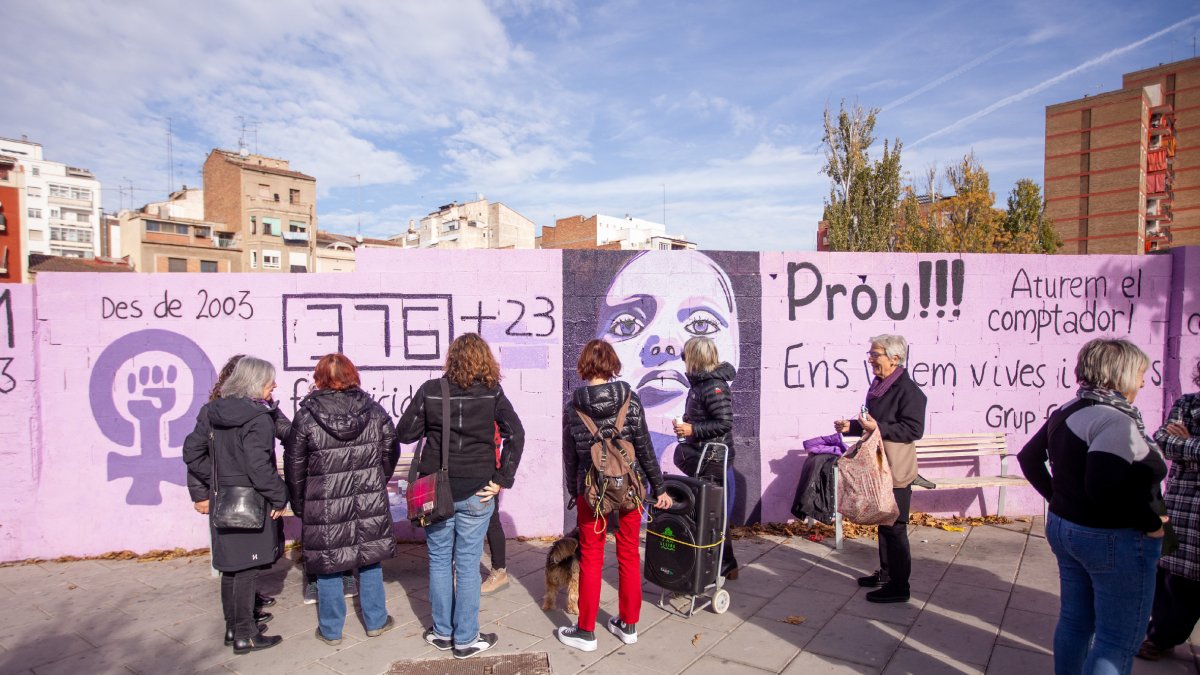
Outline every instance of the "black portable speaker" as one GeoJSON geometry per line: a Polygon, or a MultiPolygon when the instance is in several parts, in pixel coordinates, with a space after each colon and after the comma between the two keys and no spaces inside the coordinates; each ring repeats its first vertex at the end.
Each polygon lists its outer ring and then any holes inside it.
{"type": "Polygon", "coordinates": [[[653,510],[653,520],[647,526],[644,578],[660,587],[673,592],[696,595],[716,581],[721,546],[714,544],[722,539],[722,488],[711,481],[682,476],[669,475],[664,478],[667,493],[675,503],[670,510],[653,510]]]}

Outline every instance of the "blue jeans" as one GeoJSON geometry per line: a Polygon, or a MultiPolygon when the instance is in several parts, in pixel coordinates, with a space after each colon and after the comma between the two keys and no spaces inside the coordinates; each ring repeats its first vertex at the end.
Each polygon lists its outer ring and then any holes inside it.
{"type": "Polygon", "coordinates": [[[1060,573],[1060,614],[1054,638],[1055,675],[1126,675],[1131,672],[1134,655],[1145,636],[1154,594],[1156,565],[1161,553],[1161,539],[1153,538],[1133,529],[1098,529],[1081,526],[1050,513],[1046,529],[1047,539],[1058,561],[1060,573]]]}
{"type": "Polygon", "coordinates": [[[474,643],[479,637],[479,616],[481,584],[480,565],[484,541],[491,515],[495,505],[494,499],[482,504],[479,496],[473,496],[455,503],[455,513],[451,518],[426,528],[430,579],[429,595],[432,608],[434,634],[441,639],[452,638],[456,647],[464,648],[474,643]]]}
{"type": "MultiPolygon", "coordinates": [[[[342,571],[331,574],[318,575],[316,579],[318,594],[318,626],[322,635],[328,639],[341,639],[346,613],[342,571]]],[[[358,569],[359,575],[359,600],[363,615],[364,626],[368,630],[376,630],[382,627],[388,618],[381,563],[376,563],[358,569]]]]}

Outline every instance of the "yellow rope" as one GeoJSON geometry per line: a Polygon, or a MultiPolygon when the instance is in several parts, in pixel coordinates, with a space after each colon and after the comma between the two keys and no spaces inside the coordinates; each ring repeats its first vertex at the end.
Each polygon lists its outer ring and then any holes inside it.
{"type": "Polygon", "coordinates": [[[701,546],[682,541],[647,529],[646,533],[660,538],[669,541],[693,548],[700,549],[705,549],[718,546],[724,543],[725,539],[724,537],[713,544],[701,546]]]}

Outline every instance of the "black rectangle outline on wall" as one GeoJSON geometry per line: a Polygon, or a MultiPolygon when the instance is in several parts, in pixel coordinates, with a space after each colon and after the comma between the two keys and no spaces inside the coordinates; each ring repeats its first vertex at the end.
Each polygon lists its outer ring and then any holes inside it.
{"type": "MultiPolygon", "coordinates": [[[[356,294],[350,293],[286,293],[281,295],[281,320],[283,351],[282,368],[283,372],[306,372],[312,370],[313,364],[308,364],[301,366],[289,366],[288,339],[288,300],[295,299],[397,300],[443,300],[447,303],[448,321],[448,338],[447,345],[455,339],[454,326],[453,295],[446,294],[367,293],[356,294]]],[[[430,363],[417,365],[405,366],[358,366],[359,371],[405,371],[409,370],[426,371],[437,368],[430,363]]]]}

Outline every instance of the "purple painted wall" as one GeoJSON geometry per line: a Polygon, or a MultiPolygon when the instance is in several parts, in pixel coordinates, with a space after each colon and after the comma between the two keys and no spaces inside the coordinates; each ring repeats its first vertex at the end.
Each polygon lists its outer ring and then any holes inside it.
{"type": "MultiPolygon", "coordinates": [[[[832,419],[856,412],[868,386],[863,357],[870,335],[897,331],[912,342],[911,371],[930,397],[928,433],[1004,430],[1014,449],[1073,388],[1070,372],[1078,345],[1097,334],[1130,336],[1156,360],[1138,404],[1152,428],[1178,391],[1192,391],[1191,374],[1200,350],[1200,248],[1154,257],[925,256],[794,253],[662,253],[527,251],[361,251],[357,273],[342,275],[41,275],[36,287],[12,286],[0,294],[0,401],[0,560],[207,545],[207,527],[188,502],[179,447],[216,372],[230,354],[251,352],[277,364],[280,404],[289,414],[307,391],[314,358],[341,349],[363,368],[363,386],[392,414],[399,417],[413,388],[438,373],[449,340],[466,331],[481,331],[503,362],[504,385],[529,433],[516,488],[504,497],[502,511],[509,535],[561,532],[564,520],[561,480],[561,404],[575,383],[571,373],[581,342],[601,334],[624,339],[628,376],[660,369],[652,426],[665,428],[681,396],[669,387],[673,343],[724,322],[724,353],[737,358],[738,514],[748,519],[784,520],[801,464],[801,440],[828,432],[832,419]],[[613,313],[636,294],[645,295],[641,328],[635,336],[613,313]]],[[[937,512],[988,513],[996,507],[994,490],[920,493],[914,507],[937,512]]],[[[1030,490],[1010,491],[1009,513],[1040,513],[1041,503],[1030,490]]],[[[968,462],[921,469],[930,477],[996,470],[968,462]]],[[[398,492],[394,496],[398,535],[419,536],[407,526],[398,492]]],[[[671,441],[664,435],[660,453],[667,456],[671,441]]]]}

